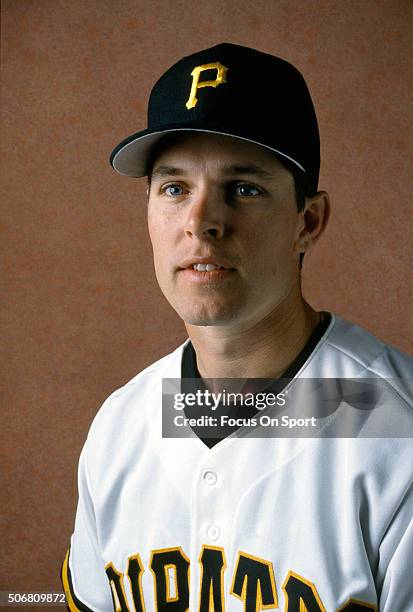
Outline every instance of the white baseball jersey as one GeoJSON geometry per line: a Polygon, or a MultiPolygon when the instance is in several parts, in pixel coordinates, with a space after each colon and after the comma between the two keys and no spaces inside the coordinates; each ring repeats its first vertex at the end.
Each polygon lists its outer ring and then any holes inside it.
{"type": "MultiPolygon", "coordinates": [[[[410,437],[252,437],[239,431],[210,448],[197,437],[184,439],[162,438],[162,378],[180,378],[183,345],[133,378],[106,400],[93,422],[79,461],[79,499],[73,538],[61,572],[70,610],[129,611],[254,612],[275,607],[288,612],[379,610],[383,612],[408,612],[413,610],[413,446],[410,437]]],[[[385,344],[357,326],[333,315],[329,326],[294,378],[374,378],[386,380],[392,398],[385,418],[411,425],[413,359],[385,344]]],[[[375,419],[374,409],[366,423],[375,419]]]]}

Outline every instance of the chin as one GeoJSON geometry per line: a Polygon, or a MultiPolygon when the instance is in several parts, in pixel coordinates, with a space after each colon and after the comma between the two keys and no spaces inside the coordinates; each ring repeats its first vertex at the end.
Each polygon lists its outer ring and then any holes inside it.
{"type": "Polygon", "coordinates": [[[197,326],[214,326],[227,325],[235,322],[238,317],[238,313],[235,308],[228,305],[219,305],[215,303],[210,304],[191,304],[190,308],[188,305],[173,306],[177,313],[186,324],[197,326]]]}

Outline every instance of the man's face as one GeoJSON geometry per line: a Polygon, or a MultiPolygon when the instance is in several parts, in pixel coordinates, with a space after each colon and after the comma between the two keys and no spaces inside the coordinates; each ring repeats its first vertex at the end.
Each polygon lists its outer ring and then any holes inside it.
{"type": "Polygon", "coordinates": [[[209,326],[229,326],[242,330],[255,325],[276,310],[299,287],[299,273],[297,239],[302,223],[297,208],[293,177],[279,162],[272,152],[249,142],[220,135],[194,133],[181,136],[164,149],[154,161],[148,202],[148,222],[157,279],[166,298],[186,324],[209,326]]]}

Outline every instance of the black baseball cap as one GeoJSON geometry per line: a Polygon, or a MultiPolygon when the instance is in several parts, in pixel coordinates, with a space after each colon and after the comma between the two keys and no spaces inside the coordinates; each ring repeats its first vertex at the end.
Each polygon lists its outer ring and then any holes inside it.
{"type": "Polygon", "coordinates": [[[320,163],[320,151],[319,132],[314,107],[304,78],[294,66],[281,58],[246,47],[229,43],[223,43],[185,57],[168,69],[155,84],[151,92],[148,107],[148,128],[126,138],[115,147],[110,157],[111,166],[121,174],[133,177],[144,177],[148,171],[148,164],[153,148],[167,134],[184,131],[217,133],[243,139],[272,150],[294,171],[301,174],[311,193],[317,191],[320,163]]]}

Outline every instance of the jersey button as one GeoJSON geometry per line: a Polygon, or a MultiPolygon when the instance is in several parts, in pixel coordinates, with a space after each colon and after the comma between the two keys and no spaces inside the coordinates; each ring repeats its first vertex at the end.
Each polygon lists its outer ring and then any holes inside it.
{"type": "Polygon", "coordinates": [[[210,540],[215,541],[219,538],[220,534],[220,529],[218,525],[213,524],[209,526],[207,533],[210,540]]]}
{"type": "Polygon", "coordinates": [[[211,486],[215,485],[217,481],[217,475],[214,471],[210,470],[204,472],[203,477],[204,482],[208,485],[211,486]]]}

